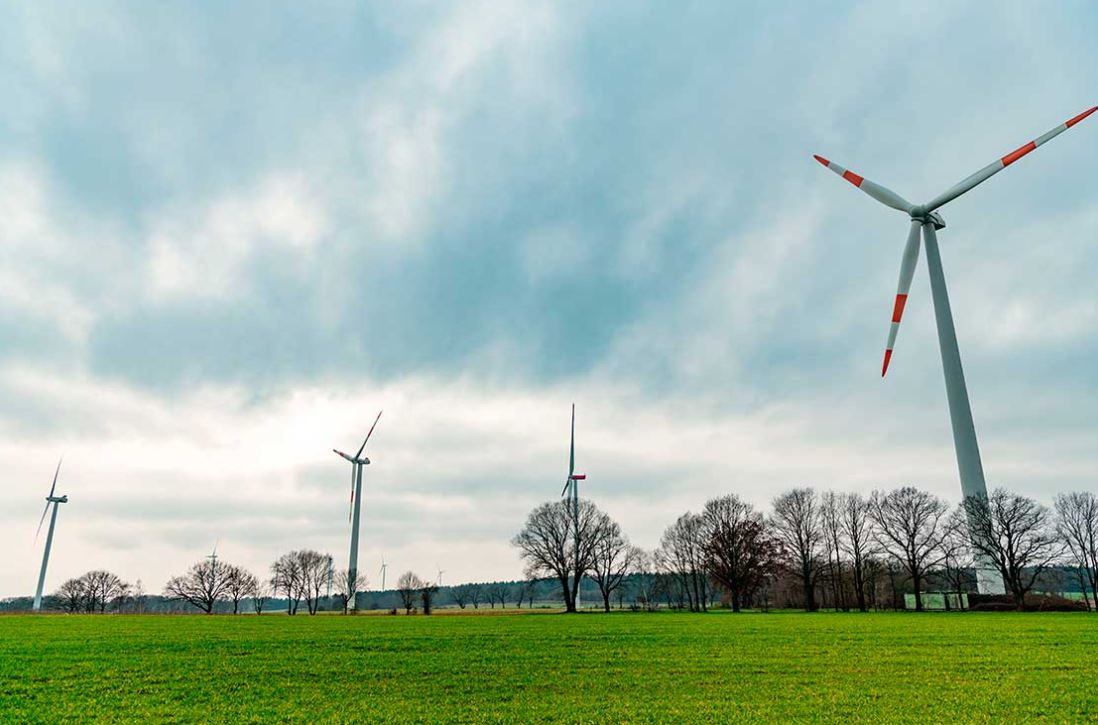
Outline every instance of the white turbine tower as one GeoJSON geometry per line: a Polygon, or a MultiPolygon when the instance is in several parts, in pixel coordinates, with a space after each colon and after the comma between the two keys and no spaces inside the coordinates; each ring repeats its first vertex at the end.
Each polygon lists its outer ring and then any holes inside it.
{"type": "Polygon", "coordinates": [[[586,474],[575,474],[575,404],[572,405],[571,426],[570,451],[568,475],[561,496],[570,495],[572,506],[574,530],[574,540],[575,570],[579,576],[574,594],[574,607],[578,611],[580,604],[580,591],[582,580],[582,573],[578,572],[579,566],[579,548],[580,540],[579,513],[579,496],[578,481],[586,480],[586,474]]]}
{"type": "Polygon", "coordinates": [[[441,587],[442,585],[442,575],[445,573],[436,562],[436,568],[438,572],[436,583],[436,586],[441,587]]]}
{"type": "Polygon", "coordinates": [[[36,541],[46,517],[52,503],[53,508],[44,551],[36,592],[33,603],[33,611],[40,611],[44,585],[52,544],[59,504],[68,502],[68,495],[54,496],[61,463],[59,459],[49,494],[46,498],[47,502],[36,533],[36,541]]]}
{"type": "Polygon", "coordinates": [[[384,592],[386,588],[385,585],[385,581],[387,569],[387,565],[385,562],[383,554],[381,560],[381,565],[379,571],[381,578],[382,585],[380,591],[384,592]]]}
{"type": "MultiPolygon", "coordinates": [[[[898,286],[882,368],[882,377],[887,373],[919,253],[921,231],[926,250],[939,343],[963,497],[987,498],[987,491],[941,260],[936,233],[946,225],[937,210],[1097,111],[1097,106],[1078,115],[969,176],[925,204],[916,206],[894,192],[817,155],[816,160],[879,202],[908,215],[911,223],[902,260],[898,286]]],[[[1002,580],[989,561],[980,560],[977,567],[978,588],[981,593],[1001,593],[1005,590],[1002,580]]]]}
{"type": "Polygon", "coordinates": [[[362,467],[369,464],[370,460],[362,455],[366,445],[382,414],[380,411],[358,451],[353,457],[336,449],[332,451],[352,464],[351,489],[351,509],[349,513],[349,519],[352,524],[348,571],[348,578],[351,590],[356,592],[358,547],[361,510],[362,486],[362,467]]]}

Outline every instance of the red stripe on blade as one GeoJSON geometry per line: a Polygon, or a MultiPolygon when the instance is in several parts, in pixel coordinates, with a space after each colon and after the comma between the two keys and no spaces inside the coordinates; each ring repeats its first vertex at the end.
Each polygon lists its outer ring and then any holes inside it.
{"type": "Polygon", "coordinates": [[[826,167],[830,165],[830,163],[827,159],[823,157],[818,155],[813,155],[814,159],[818,161],[818,162],[826,167]]]}
{"type": "Polygon", "coordinates": [[[1031,141],[1027,144],[1019,148],[1001,159],[1004,167],[1008,166],[1032,151],[1036,149],[1036,143],[1031,141]]]}
{"type": "Polygon", "coordinates": [[[894,307],[892,322],[897,323],[901,321],[902,316],[908,295],[904,294],[897,294],[894,307]]]}
{"type": "Polygon", "coordinates": [[[1076,124],[1097,111],[1098,111],[1098,106],[1097,106],[1086,111],[1067,121],[1065,125],[1069,128],[1076,124]]]}
{"type": "Polygon", "coordinates": [[[851,171],[848,170],[843,173],[843,178],[845,179],[857,187],[860,187],[864,180],[864,178],[851,171]]]}
{"type": "Polygon", "coordinates": [[[883,377],[886,375],[892,355],[893,350],[889,349],[885,350],[881,376],[883,377]]]}

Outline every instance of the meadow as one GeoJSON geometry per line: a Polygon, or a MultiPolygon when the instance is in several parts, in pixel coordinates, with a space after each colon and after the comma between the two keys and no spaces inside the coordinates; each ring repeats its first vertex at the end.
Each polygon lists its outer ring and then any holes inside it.
{"type": "Polygon", "coordinates": [[[404,616],[0,616],[0,722],[124,721],[159,722],[804,722],[1084,722],[1098,717],[1098,688],[1094,688],[1093,658],[1098,642],[1098,617],[1086,614],[948,613],[837,614],[761,613],[531,614],[404,616]]]}

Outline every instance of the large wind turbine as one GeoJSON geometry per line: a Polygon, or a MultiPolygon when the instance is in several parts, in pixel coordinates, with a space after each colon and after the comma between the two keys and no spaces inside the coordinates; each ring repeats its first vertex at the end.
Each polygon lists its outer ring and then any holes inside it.
{"type": "MultiPolygon", "coordinates": [[[[898,286],[882,368],[882,377],[887,373],[919,253],[921,231],[925,246],[948,402],[963,497],[987,497],[987,490],[945,282],[936,234],[946,224],[937,210],[1097,111],[1097,106],[1078,115],[972,174],[923,205],[912,204],[898,194],[820,156],[815,156],[816,160],[879,202],[908,215],[911,223],[902,260],[898,286]]],[[[976,569],[980,593],[1003,593],[1004,587],[1001,578],[988,561],[980,561],[976,569]]]]}
{"type": "MultiPolygon", "coordinates": [[[[575,474],[575,404],[572,404],[569,465],[568,474],[561,496],[569,495],[573,509],[575,565],[578,572],[579,566],[579,550],[580,538],[579,515],[579,496],[578,481],[587,479],[585,474],[575,474]]],[[[582,580],[581,574],[576,586],[574,607],[578,610],[580,603],[580,587],[582,580]]]]}
{"type": "Polygon", "coordinates": [[[68,495],[54,496],[61,463],[59,459],[49,494],[46,498],[47,502],[36,533],[36,539],[40,532],[46,516],[52,503],[53,509],[50,521],[36,592],[33,603],[33,611],[40,611],[45,578],[51,549],[59,504],[68,502],[68,495]]]}
{"type": "Polygon", "coordinates": [[[352,463],[351,494],[349,519],[352,524],[348,571],[348,579],[351,590],[356,592],[358,547],[362,490],[362,467],[369,464],[370,460],[362,455],[366,445],[382,413],[380,411],[358,451],[353,457],[336,449],[332,451],[352,463]]]}

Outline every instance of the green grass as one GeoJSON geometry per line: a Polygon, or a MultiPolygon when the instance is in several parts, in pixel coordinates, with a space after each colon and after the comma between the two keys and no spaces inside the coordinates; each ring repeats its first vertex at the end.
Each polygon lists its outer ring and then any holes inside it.
{"type": "Polygon", "coordinates": [[[119,721],[166,722],[675,722],[910,722],[914,723],[1085,722],[1098,714],[1098,695],[1092,665],[1098,639],[1098,616],[1083,614],[636,614],[620,614],[398,617],[0,616],[0,722],[119,721]]]}

